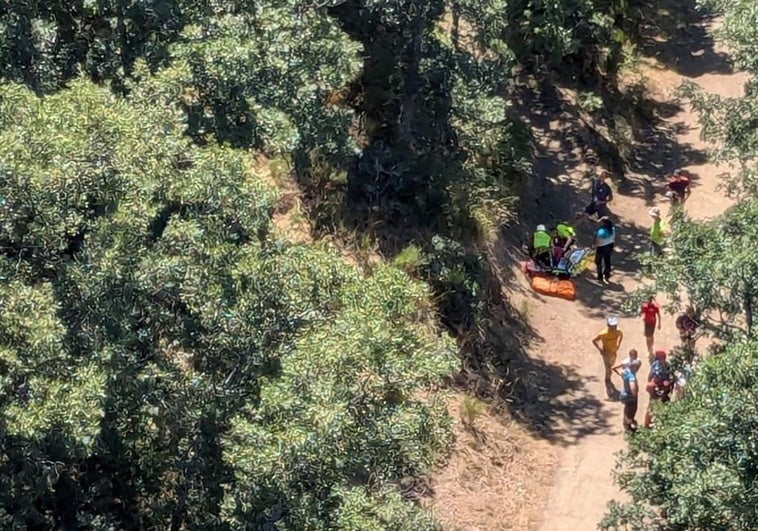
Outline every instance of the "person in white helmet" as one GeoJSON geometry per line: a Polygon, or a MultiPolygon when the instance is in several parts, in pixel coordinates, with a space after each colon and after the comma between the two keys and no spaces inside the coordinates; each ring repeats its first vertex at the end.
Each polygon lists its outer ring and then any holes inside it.
{"type": "Polygon", "coordinates": [[[615,317],[608,317],[606,321],[607,327],[602,330],[591,342],[599,352],[603,359],[605,369],[604,380],[607,388],[611,388],[611,379],[612,369],[615,364],[618,352],[623,339],[623,334],[618,328],[618,319],[615,317]]]}
{"type": "Polygon", "coordinates": [[[552,242],[553,238],[543,223],[537,226],[532,238],[531,247],[531,254],[532,258],[537,265],[550,269],[553,267],[552,252],[552,242]]]}

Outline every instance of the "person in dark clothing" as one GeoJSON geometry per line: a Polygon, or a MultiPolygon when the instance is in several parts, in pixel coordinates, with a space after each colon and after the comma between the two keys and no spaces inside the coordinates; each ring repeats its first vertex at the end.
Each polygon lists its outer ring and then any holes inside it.
{"type": "Polygon", "coordinates": [[[609,174],[605,171],[600,174],[598,178],[592,180],[592,187],[591,191],[592,197],[590,203],[585,207],[584,212],[588,217],[594,216],[603,217],[610,215],[607,204],[613,200],[613,195],[612,190],[606,181],[609,174]]]}
{"type": "Polygon", "coordinates": [[[693,307],[690,306],[686,308],[685,312],[679,315],[675,321],[675,325],[679,332],[683,348],[691,350],[694,349],[696,334],[700,324],[696,317],[696,313],[693,307]]]}
{"type": "Polygon", "coordinates": [[[609,281],[612,267],[612,258],[615,242],[615,228],[612,222],[608,217],[601,218],[600,225],[596,233],[594,246],[596,254],[595,258],[595,262],[597,269],[597,276],[599,282],[606,283],[609,281]]]}
{"type": "Polygon", "coordinates": [[[668,190],[666,194],[669,198],[672,205],[682,205],[689,196],[691,192],[691,183],[689,177],[680,169],[675,169],[667,185],[668,190]]]}

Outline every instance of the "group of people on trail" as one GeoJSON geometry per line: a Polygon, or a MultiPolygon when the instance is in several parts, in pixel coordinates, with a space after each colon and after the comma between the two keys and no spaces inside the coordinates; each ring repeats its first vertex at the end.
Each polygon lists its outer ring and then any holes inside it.
{"type": "MultiPolygon", "coordinates": [[[[608,395],[615,398],[616,392],[611,380],[614,373],[622,378],[623,387],[618,396],[624,404],[624,428],[633,433],[637,428],[636,418],[639,390],[637,375],[642,363],[635,349],[630,350],[628,357],[619,364],[616,363],[624,335],[618,327],[618,318],[608,316],[605,327],[591,341],[602,357],[604,365],[604,381],[608,395]]],[[[594,240],[591,247],[594,251],[597,280],[604,285],[610,283],[617,232],[609,207],[614,198],[612,190],[607,181],[609,173],[604,171],[591,181],[591,199],[584,209],[576,215],[574,222],[577,227],[591,221],[595,221],[594,240]]],[[[665,350],[655,348],[655,331],[661,329],[661,309],[651,296],[640,308],[650,365],[650,370],[645,388],[652,402],[657,401],[668,402],[675,387],[684,385],[683,376],[675,377],[670,368],[665,350]]],[[[534,263],[548,271],[555,271],[562,258],[567,256],[577,240],[576,231],[568,222],[561,222],[550,230],[543,224],[538,225],[533,235],[530,252],[534,263]]],[[[672,212],[689,198],[691,191],[690,177],[681,169],[676,169],[668,180],[665,194],[672,207],[672,212]]],[[[691,307],[675,320],[685,350],[692,352],[696,330],[700,326],[691,307]]],[[[648,211],[653,221],[649,233],[651,256],[661,256],[665,242],[663,221],[660,208],[654,207],[648,211]]],[[[649,427],[651,423],[649,407],[645,417],[645,426],[649,427]]]]}
{"type": "MultiPolygon", "coordinates": [[[[605,369],[604,380],[608,396],[613,398],[615,391],[611,380],[612,372],[622,377],[623,388],[618,397],[624,404],[624,419],[623,424],[626,431],[633,432],[637,429],[636,415],[638,404],[639,388],[636,375],[642,365],[636,350],[631,348],[628,357],[619,364],[616,362],[624,335],[618,327],[618,318],[608,316],[605,327],[591,341],[602,357],[605,369]]],[[[680,388],[687,382],[684,375],[675,375],[667,360],[667,353],[663,349],[653,350],[655,329],[661,330],[661,321],[660,308],[652,295],[642,305],[640,309],[651,366],[645,389],[650,394],[650,403],[655,401],[668,402],[675,388],[680,388]]],[[[675,321],[685,352],[692,352],[697,331],[700,326],[693,308],[689,306],[675,321]]],[[[647,409],[644,423],[646,428],[651,426],[650,408],[647,409]]],[[[692,359],[688,356],[687,362],[691,363],[692,359]]]]}
{"type": "MultiPolygon", "coordinates": [[[[607,204],[613,200],[613,193],[606,181],[609,173],[605,172],[592,181],[592,197],[590,203],[576,217],[577,224],[584,223],[591,219],[596,218],[598,226],[592,248],[595,252],[595,261],[598,281],[602,283],[609,283],[612,267],[612,259],[616,238],[616,229],[611,219],[607,204]]],[[[576,245],[576,230],[568,221],[562,221],[549,231],[545,224],[538,225],[532,236],[530,248],[530,255],[535,264],[547,270],[559,273],[564,272],[563,268],[558,268],[562,258],[567,257],[570,250],[576,245]]]]}
{"type": "MultiPolygon", "coordinates": [[[[595,252],[595,262],[598,281],[603,284],[610,282],[614,250],[616,241],[616,229],[608,206],[614,198],[612,189],[608,183],[609,172],[604,171],[591,181],[591,199],[585,208],[576,215],[575,223],[578,227],[594,219],[598,226],[595,232],[592,248],[595,252]]],[[[568,222],[562,221],[549,231],[544,224],[539,224],[533,234],[530,251],[533,261],[541,267],[550,270],[555,268],[562,258],[576,242],[576,230],[568,222]]],[[[666,195],[673,207],[682,205],[691,194],[691,178],[681,169],[675,169],[668,181],[666,195]]],[[[664,229],[660,208],[654,207],[648,211],[653,220],[649,233],[651,255],[658,256],[662,253],[664,242],[664,229]]]]}
{"type": "MultiPolygon", "coordinates": [[[[701,325],[697,317],[694,307],[688,306],[684,312],[680,313],[675,321],[675,325],[678,331],[683,349],[687,353],[691,355],[693,350],[697,332],[701,325]]],[[[655,341],[655,329],[661,330],[661,322],[660,307],[655,300],[654,296],[650,296],[641,306],[640,311],[640,315],[643,320],[645,338],[648,351],[651,356],[653,355],[653,345],[655,341]]]]}
{"type": "MultiPolygon", "coordinates": [[[[666,196],[669,200],[672,208],[680,207],[689,197],[691,193],[691,181],[689,176],[681,169],[676,169],[668,181],[667,186],[666,196]]],[[[660,208],[652,207],[648,214],[654,219],[649,232],[650,246],[650,254],[655,257],[661,255],[664,244],[664,231],[660,208]]]]}

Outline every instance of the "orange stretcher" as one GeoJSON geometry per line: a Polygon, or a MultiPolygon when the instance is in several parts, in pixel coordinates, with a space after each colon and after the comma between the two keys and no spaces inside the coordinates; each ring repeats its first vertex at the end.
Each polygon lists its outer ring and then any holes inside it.
{"type": "Polygon", "coordinates": [[[571,301],[574,301],[576,297],[576,290],[573,282],[569,279],[560,279],[549,276],[539,275],[531,275],[531,287],[536,292],[547,296],[551,296],[571,301]]]}

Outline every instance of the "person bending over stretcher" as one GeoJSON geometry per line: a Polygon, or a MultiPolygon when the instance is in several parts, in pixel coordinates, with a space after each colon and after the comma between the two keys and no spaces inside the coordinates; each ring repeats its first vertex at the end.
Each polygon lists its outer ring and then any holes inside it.
{"type": "Polygon", "coordinates": [[[536,265],[549,269],[553,267],[552,243],[553,239],[551,234],[547,230],[544,224],[541,224],[536,227],[536,231],[533,233],[530,252],[530,256],[536,265]]]}
{"type": "Polygon", "coordinates": [[[564,221],[557,224],[554,231],[555,234],[552,243],[555,263],[559,262],[563,255],[568,252],[575,243],[576,232],[574,228],[567,222],[564,221]]]}

